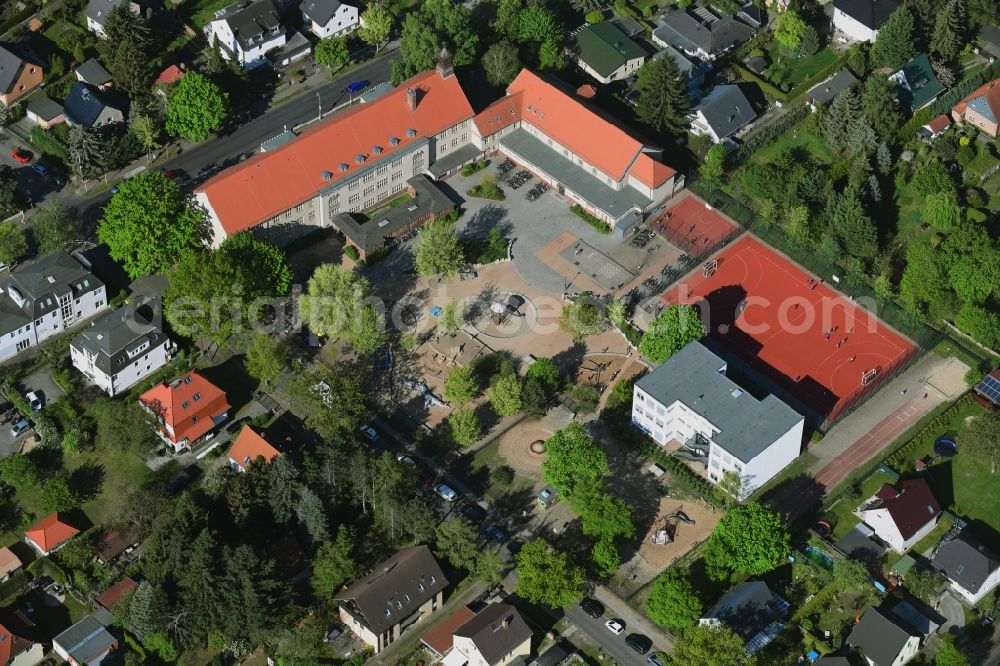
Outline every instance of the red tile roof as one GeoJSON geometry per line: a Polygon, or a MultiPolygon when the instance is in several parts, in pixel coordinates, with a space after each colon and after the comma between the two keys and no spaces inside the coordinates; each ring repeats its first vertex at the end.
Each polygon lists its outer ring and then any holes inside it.
{"type": "Polygon", "coordinates": [[[126,578],[116,583],[99,595],[96,599],[99,604],[110,610],[121,597],[127,592],[136,590],[139,585],[136,581],[130,578],[126,578]]]}
{"type": "Polygon", "coordinates": [[[229,458],[243,469],[247,469],[251,461],[261,456],[267,463],[281,453],[277,450],[250,426],[244,426],[229,451],[229,458]]]}
{"type": "Polygon", "coordinates": [[[184,77],[185,71],[183,65],[172,64],[160,73],[154,82],[155,85],[168,85],[174,83],[184,77]]]}
{"type": "Polygon", "coordinates": [[[443,655],[449,651],[453,644],[453,636],[455,631],[476,616],[469,608],[462,606],[449,617],[429,631],[421,638],[421,642],[428,646],[439,655],[443,655]]]}
{"type": "Polygon", "coordinates": [[[196,372],[192,371],[169,384],[163,383],[153,387],[141,395],[139,399],[167,424],[172,425],[173,437],[165,430],[163,431],[175,444],[184,441],[193,442],[214,428],[212,418],[218,416],[227,411],[230,407],[225,393],[196,372]]]}
{"type": "Polygon", "coordinates": [[[523,94],[519,93],[513,93],[501,98],[485,108],[474,117],[474,121],[481,136],[485,137],[521,120],[521,114],[523,94]]]}
{"type": "Polygon", "coordinates": [[[9,547],[0,548],[0,579],[16,571],[22,567],[22,563],[15,553],[9,547]]]}
{"type": "Polygon", "coordinates": [[[260,154],[222,172],[202,185],[196,192],[204,194],[228,235],[244,231],[314,197],[321,190],[366,168],[378,149],[378,159],[382,159],[473,116],[473,111],[456,77],[443,78],[435,71],[427,71],[404,82],[393,91],[369,103],[358,104],[306,130],[294,140],[275,150],[260,154]],[[417,91],[416,111],[409,110],[407,89],[417,91]],[[364,163],[358,164],[358,156],[363,157],[364,163]],[[411,129],[416,131],[414,136],[408,136],[411,129]]]}
{"type": "Polygon", "coordinates": [[[644,144],[629,131],[585,104],[578,96],[563,90],[527,69],[523,69],[507,89],[510,94],[523,93],[522,119],[542,131],[548,136],[615,180],[620,181],[644,148],[644,144]]]}
{"type": "Polygon", "coordinates": [[[577,90],[577,95],[584,98],[589,99],[593,98],[597,92],[593,85],[585,84],[580,86],[577,90]]]}
{"type": "Polygon", "coordinates": [[[985,102],[993,112],[994,117],[1000,119],[1000,77],[984,84],[967,96],[953,107],[953,111],[960,116],[964,113],[968,105],[968,102],[978,97],[985,96],[985,102]]]}
{"type": "Polygon", "coordinates": [[[882,505],[871,510],[886,509],[893,520],[903,539],[907,540],[940,514],[941,510],[926,481],[919,478],[901,482],[897,488],[885,483],[876,495],[882,500],[882,505]]]}
{"type": "Polygon", "coordinates": [[[25,533],[26,538],[33,542],[43,552],[49,552],[79,533],[79,530],[63,520],[57,512],[51,514],[33,526],[27,529],[25,533]]]}
{"type": "Polygon", "coordinates": [[[646,153],[642,153],[637,159],[632,169],[631,174],[635,176],[639,181],[654,189],[660,186],[670,178],[676,174],[676,171],[670,167],[656,160],[646,153]]]}
{"type": "Polygon", "coordinates": [[[947,115],[942,114],[924,124],[924,127],[928,128],[932,133],[936,134],[951,126],[951,121],[947,115]]]}
{"type": "Polygon", "coordinates": [[[34,624],[20,611],[4,611],[4,617],[0,617],[0,664],[5,665],[11,663],[12,659],[30,647],[33,642],[19,635],[18,630],[29,629],[34,624]]]}

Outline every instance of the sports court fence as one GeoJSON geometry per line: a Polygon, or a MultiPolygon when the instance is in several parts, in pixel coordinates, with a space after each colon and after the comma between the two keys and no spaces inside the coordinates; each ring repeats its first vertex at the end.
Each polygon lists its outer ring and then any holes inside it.
{"type": "Polygon", "coordinates": [[[739,225],[733,226],[729,232],[720,238],[710,239],[703,237],[692,238],[688,229],[689,221],[677,216],[662,215],[650,222],[650,228],[662,235],[671,243],[690,257],[692,263],[697,263],[724,247],[744,233],[746,229],[739,225]]]}

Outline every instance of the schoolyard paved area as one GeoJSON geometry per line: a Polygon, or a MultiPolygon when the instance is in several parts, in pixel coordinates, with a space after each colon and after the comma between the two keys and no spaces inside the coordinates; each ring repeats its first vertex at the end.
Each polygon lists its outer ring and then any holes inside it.
{"type": "Polygon", "coordinates": [[[965,389],[965,385],[954,380],[968,368],[955,358],[942,358],[930,352],[883,387],[861,407],[831,429],[821,441],[809,450],[816,458],[805,471],[807,477],[787,484],[773,493],[769,502],[791,521],[843,481],[853,472],[879,455],[903,433],[926,414],[942,403],[956,399],[965,389]]]}

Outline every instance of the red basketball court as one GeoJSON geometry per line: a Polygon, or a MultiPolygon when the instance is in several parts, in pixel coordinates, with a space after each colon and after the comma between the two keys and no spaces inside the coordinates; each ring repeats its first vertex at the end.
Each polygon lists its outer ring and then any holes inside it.
{"type": "Polygon", "coordinates": [[[739,227],[709,206],[701,198],[689,193],[685,198],[670,208],[662,212],[650,221],[650,228],[687,253],[696,255],[705,250],[710,251],[722,242],[738,233],[739,227]]]}
{"type": "Polygon", "coordinates": [[[852,403],[853,399],[877,385],[880,379],[917,350],[912,343],[840,293],[810,277],[802,268],[748,234],[714,256],[719,265],[713,271],[700,267],[674,285],[661,297],[664,303],[693,303],[700,307],[711,337],[754,369],[825,418],[832,419],[852,403]],[[862,374],[873,374],[875,380],[862,384],[862,374]]]}

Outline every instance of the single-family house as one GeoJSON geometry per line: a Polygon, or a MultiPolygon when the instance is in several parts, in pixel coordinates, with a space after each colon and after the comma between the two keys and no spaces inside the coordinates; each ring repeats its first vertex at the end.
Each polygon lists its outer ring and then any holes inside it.
{"type": "Polygon", "coordinates": [[[911,660],[918,652],[920,645],[920,637],[911,633],[878,609],[872,607],[867,610],[848,636],[846,643],[859,650],[870,666],[901,666],[911,660]]]}
{"type": "Polygon", "coordinates": [[[54,512],[25,531],[25,542],[31,546],[42,556],[46,556],[57,550],[79,533],[78,529],[66,521],[58,512],[54,512]]]}
{"type": "Polygon", "coordinates": [[[505,603],[492,603],[475,614],[465,605],[425,635],[420,641],[444,664],[464,664],[480,666],[504,666],[519,658],[530,654],[532,632],[513,605],[505,603]]]}
{"type": "Polygon", "coordinates": [[[74,71],[77,81],[85,83],[97,88],[102,91],[110,88],[113,82],[111,74],[95,59],[92,58],[85,61],[77,67],[74,71]]]}
{"type": "Polygon", "coordinates": [[[121,126],[124,122],[127,105],[122,97],[109,91],[101,91],[91,85],[77,81],[71,86],[70,91],[63,104],[66,120],[70,125],[83,127],[87,129],[101,129],[121,126]]]}
{"type": "Polygon", "coordinates": [[[956,122],[963,122],[973,125],[990,136],[996,138],[1000,132],[1000,78],[988,82],[974,91],[954,106],[951,112],[952,119],[956,122]]]}
{"type": "Polygon", "coordinates": [[[45,648],[44,644],[33,639],[36,633],[34,622],[21,610],[12,608],[0,609],[0,663],[4,666],[35,666],[43,661],[45,648]]]}
{"type": "Polygon", "coordinates": [[[328,38],[346,34],[356,29],[360,24],[358,6],[343,3],[338,0],[304,0],[300,6],[303,19],[303,27],[311,32],[320,39],[328,38]]]}
{"type": "Polygon", "coordinates": [[[0,45],[0,103],[6,106],[10,106],[43,84],[44,68],[39,64],[14,52],[7,47],[0,45]]]}
{"type": "Polygon", "coordinates": [[[744,3],[735,17],[755,30],[759,30],[767,21],[767,16],[763,7],[751,1],[744,3]]]}
{"type": "Polygon", "coordinates": [[[390,644],[398,640],[405,630],[440,607],[443,600],[443,590],[449,584],[428,546],[420,545],[402,549],[385,561],[375,566],[372,572],[339,591],[334,597],[339,603],[339,615],[342,622],[377,654],[390,644]]]}
{"type": "Polygon", "coordinates": [[[73,366],[112,398],[127,390],[169,363],[175,348],[170,339],[131,305],[125,305],[94,320],[70,342],[70,356],[73,366]]]}
{"type": "Polygon", "coordinates": [[[569,49],[570,56],[583,71],[601,83],[609,83],[613,81],[622,80],[636,73],[643,64],[647,55],[646,51],[619,29],[614,22],[606,21],[601,23],[586,26],[577,32],[570,40],[569,49]]]}
{"type": "Polygon", "coordinates": [[[833,22],[835,31],[842,35],[841,41],[861,41],[874,42],[879,30],[889,17],[901,4],[895,0],[834,0],[833,22]]]}
{"type": "Polygon", "coordinates": [[[109,661],[120,646],[120,640],[107,629],[114,623],[114,618],[108,610],[102,608],[93,614],[85,617],[56,636],[52,641],[53,649],[58,656],[65,660],[72,666],[95,666],[109,661]]]}
{"type": "Polygon", "coordinates": [[[66,120],[63,107],[62,105],[45,95],[37,95],[27,104],[26,113],[28,119],[43,128],[47,129],[66,120]]]}
{"type": "Polygon", "coordinates": [[[924,606],[920,601],[914,599],[901,601],[890,609],[889,614],[895,622],[905,629],[909,630],[911,634],[916,635],[924,639],[937,631],[940,627],[939,616],[930,609],[924,606]]]}
{"type": "Polygon", "coordinates": [[[450,653],[454,644],[454,631],[476,616],[474,612],[466,606],[461,606],[450,616],[442,621],[421,637],[421,642],[427,650],[429,650],[436,659],[440,660],[450,653]]]}
{"type": "Polygon", "coordinates": [[[177,452],[192,448],[198,440],[212,432],[227,419],[230,407],[225,392],[214,385],[193,369],[170,383],[165,382],[151,388],[140,396],[140,403],[152,414],[159,424],[158,435],[177,452]]]}
{"type": "Polygon", "coordinates": [[[897,92],[897,97],[901,105],[914,112],[929,105],[945,90],[945,86],[938,80],[934,72],[927,54],[923,52],[903,65],[901,69],[888,76],[896,84],[897,92]]]}
{"type": "Polygon", "coordinates": [[[818,107],[830,104],[837,96],[858,83],[857,79],[848,68],[843,68],[823,81],[810,88],[806,94],[806,102],[814,112],[818,107]]]}
{"type": "Polygon", "coordinates": [[[73,256],[61,251],[57,251],[17,266],[0,284],[0,362],[8,359],[23,351],[67,330],[78,323],[90,318],[107,308],[105,285],[73,256]]]}
{"type": "Polygon", "coordinates": [[[127,526],[121,526],[106,530],[99,534],[93,541],[94,554],[99,562],[104,565],[114,564],[123,555],[131,553],[138,545],[138,540],[131,528],[127,526]]]}
{"type": "Polygon", "coordinates": [[[676,48],[690,56],[708,60],[714,60],[731,49],[750,40],[756,31],[748,25],[732,17],[718,18],[706,9],[701,7],[697,17],[691,12],[681,9],[670,12],[663,18],[662,24],[653,31],[652,38],[655,43],[662,48],[669,46],[676,48]]]}
{"type": "Polygon", "coordinates": [[[693,342],[635,383],[632,407],[632,423],[662,447],[679,447],[686,458],[704,465],[708,478],[715,483],[721,482],[727,473],[738,475],[741,482],[741,498],[748,496],[790,464],[800,454],[805,419],[772,394],[759,400],[726,376],[727,363],[699,342],[693,342]]]}
{"type": "MultiPolygon", "coordinates": [[[[107,38],[104,28],[108,16],[115,7],[123,3],[126,0],[89,0],[85,13],[86,15],[87,28],[101,39],[107,38]]],[[[143,10],[138,2],[129,0],[128,4],[129,8],[133,13],[138,14],[143,10]]]]}
{"type": "Polygon", "coordinates": [[[186,65],[182,63],[170,65],[160,72],[154,82],[154,86],[166,86],[175,83],[181,79],[186,72],[186,65]]]}
{"type": "Polygon", "coordinates": [[[952,124],[951,119],[945,114],[941,114],[922,125],[918,132],[920,136],[926,139],[931,140],[943,134],[952,124]]]}
{"type": "Polygon", "coordinates": [[[978,52],[991,60],[1000,59],[1000,27],[986,24],[987,25],[981,25],[975,42],[978,52]]]}
{"type": "Polygon", "coordinates": [[[716,144],[732,137],[756,118],[758,115],[738,84],[725,84],[716,86],[693,108],[691,116],[691,132],[707,136],[716,144]]]}
{"type": "Polygon", "coordinates": [[[121,600],[124,595],[132,593],[139,588],[139,583],[130,577],[126,577],[114,584],[106,590],[96,597],[96,601],[103,607],[110,611],[114,611],[116,604],[121,600]]]}
{"type": "Polygon", "coordinates": [[[666,46],[651,57],[655,60],[664,57],[668,57],[675,63],[682,77],[690,90],[699,89],[703,85],[707,68],[696,62],[675,48],[670,46],[666,46]]]}
{"type": "Polygon", "coordinates": [[[958,535],[940,544],[934,554],[932,564],[943,573],[951,583],[951,588],[971,605],[975,605],[1000,584],[1000,557],[988,549],[970,533],[964,531],[958,535]]]}
{"type": "Polygon", "coordinates": [[[706,611],[699,621],[701,625],[716,627],[725,626],[731,629],[743,639],[746,653],[751,656],[768,644],[779,634],[784,626],[782,622],[790,607],[787,601],[770,590],[763,581],[751,581],[739,584],[723,595],[715,605],[706,611]]]}
{"type": "Polygon", "coordinates": [[[921,477],[900,482],[896,487],[885,483],[875,495],[863,504],[857,511],[863,522],[873,530],[874,534],[896,552],[903,553],[910,549],[921,539],[933,530],[941,513],[941,510],[927,482],[921,477]]]}
{"type": "Polygon", "coordinates": [[[815,666],[854,666],[850,660],[849,657],[842,655],[825,655],[811,663],[815,666]]]}
{"type": "Polygon", "coordinates": [[[0,583],[5,582],[21,571],[23,564],[18,556],[8,547],[2,547],[0,550],[0,583]]]}
{"type": "Polygon", "coordinates": [[[230,467],[236,472],[245,472],[253,461],[260,458],[268,463],[281,453],[249,425],[245,425],[233,443],[228,454],[230,467]]]}
{"type": "Polygon", "coordinates": [[[222,56],[227,60],[234,60],[248,70],[266,63],[266,57],[269,52],[279,49],[286,44],[288,31],[282,23],[272,0],[256,0],[245,4],[236,4],[217,11],[214,19],[205,26],[204,30],[209,43],[219,49],[222,56]]]}

